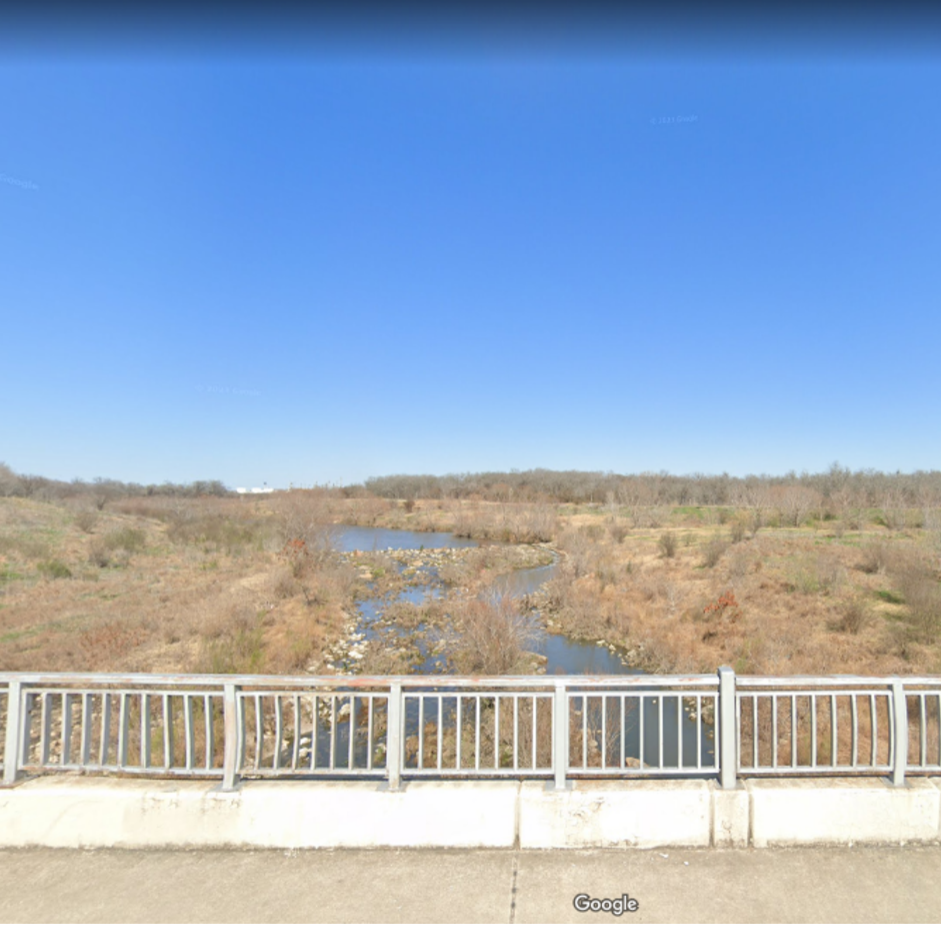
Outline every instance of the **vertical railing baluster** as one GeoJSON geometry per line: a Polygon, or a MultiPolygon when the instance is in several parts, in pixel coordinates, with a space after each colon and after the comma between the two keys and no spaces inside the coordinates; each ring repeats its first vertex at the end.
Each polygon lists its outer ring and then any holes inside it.
{"type": "Polygon", "coordinates": [[[919,695],[920,747],[920,767],[925,767],[927,759],[927,735],[926,712],[926,702],[925,693],[919,695]]]}
{"type": "Polygon", "coordinates": [[[757,770],[759,763],[759,744],[758,719],[758,696],[755,694],[751,697],[752,701],[752,747],[753,767],[757,770]]]}
{"type": "Polygon", "coordinates": [[[51,741],[53,708],[52,704],[53,700],[53,695],[49,691],[42,694],[41,711],[41,731],[40,762],[42,766],[46,766],[50,761],[51,741]]]}
{"type": "MultiPolygon", "coordinates": [[[[318,697],[315,693],[311,698],[312,706],[312,725],[310,771],[314,772],[316,768],[318,736],[318,697]]],[[[388,721],[389,719],[389,707],[390,703],[388,698],[387,704],[388,708],[388,721]]]]}
{"type": "Polygon", "coordinates": [[[677,748],[678,752],[677,757],[677,767],[680,771],[683,767],[683,743],[682,739],[683,727],[683,716],[682,695],[680,694],[676,697],[677,701],[677,748]]]}
{"type": "Polygon", "coordinates": [[[816,695],[814,691],[810,694],[811,712],[811,767],[815,768],[817,764],[818,736],[816,710],[816,695]]]}
{"type": "Polygon", "coordinates": [[[664,711],[663,696],[660,692],[658,699],[657,707],[658,713],[658,765],[661,772],[664,766],[664,741],[665,737],[664,722],[664,711]]]}
{"type": "Polygon", "coordinates": [[[877,754],[878,742],[876,729],[877,725],[876,694],[871,693],[869,697],[870,703],[870,727],[871,749],[871,766],[874,768],[877,764],[877,754]]]}
{"type": "Polygon", "coordinates": [[[259,770],[262,763],[264,728],[263,720],[264,718],[264,712],[263,699],[262,695],[257,693],[253,696],[254,712],[255,736],[255,753],[253,767],[254,770],[259,770]]]}
{"type": "Polygon", "coordinates": [[[337,693],[331,693],[330,722],[329,761],[329,768],[332,773],[335,769],[337,729],[337,693]]]}
{"type": "Polygon", "coordinates": [[[838,754],[838,728],[837,699],[835,693],[830,693],[830,700],[831,736],[831,767],[835,768],[837,764],[838,754]]]}
{"type": "Polygon", "coordinates": [[[443,705],[442,701],[443,697],[439,693],[438,700],[437,735],[437,770],[442,770],[442,757],[443,735],[443,705]]]}
{"type": "Polygon", "coordinates": [[[532,696],[532,723],[531,727],[532,737],[532,752],[531,769],[534,773],[538,768],[538,754],[537,750],[538,744],[538,712],[537,707],[539,698],[536,694],[532,696]]]}
{"type": "Polygon", "coordinates": [[[621,770],[625,768],[625,735],[626,721],[625,704],[626,696],[624,692],[619,696],[620,712],[620,761],[619,766],[621,770]]]}
{"type": "Polygon", "coordinates": [[[172,718],[173,708],[170,694],[164,693],[162,697],[163,728],[164,768],[169,770],[173,765],[173,733],[172,718]]]}
{"type": "Polygon", "coordinates": [[[403,750],[402,709],[402,684],[394,682],[391,686],[387,702],[387,748],[386,752],[387,772],[387,780],[390,789],[400,789],[402,754],[403,750]]]}
{"type": "Polygon", "coordinates": [[[11,680],[8,685],[7,696],[7,723],[4,742],[4,771],[3,784],[9,786],[16,782],[19,766],[20,745],[22,741],[22,685],[20,680],[11,680]]]}
{"type": "MultiPolygon", "coordinates": [[[[123,691],[120,695],[119,704],[118,740],[117,751],[117,762],[119,767],[126,767],[128,763],[129,733],[129,694],[123,691]]],[[[146,763],[142,756],[142,766],[147,767],[149,763],[149,759],[146,763]]],[[[144,748],[142,742],[142,753],[144,748]]]]}
{"type": "Polygon", "coordinates": [[[110,745],[111,706],[112,698],[111,692],[105,691],[102,694],[102,715],[100,747],[98,759],[99,765],[103,767],[107,766],[110,745]]]}
{"type": "Polygon", "coordinates": [[[702,724],[701,695],[696,696],[696,717],[695,721],[696,735],[696,769],[702,769],[702,759],[701,738],[702,734],[701,730],[702,724]]]}
{"type": "MultiPolygon", "coordinates": [[[[151,766],[151,702],[149,694],[143,692],[140,697],[141,709],[141,728],[140,759],[141,765],[145,770],[151,766]]],[[[125,745],[119,748],[118,766],[127,766],[127,726],[129,693],[122,692],[119,704],[120,721],[119,726],[119,745],[125,745]]]]}
{"type": "Polygon", "coordinates": [[[586,770],[588,763],[588,698],[586,693],[581,696],[582,701],[581,705],[582,727],[582,769],[586,770]]]}
{"type": "Polygon", "coordinates": [[[797,723],[797,714],[796,693],[790,695],[791,703],[791,767],[795,769],[797,766],[797,742],[798,738],[797,723]]]}
{"type": "Polygon", "coordinates": [[[92,695],[89,691],[82,694],[82,713],[80,743],[80,766],[85,767],[89,764],[91,751],[92,731],[92,695]]]}
{"type": "Polygon", "coordinates": [[[494,741],[495,747],[494,764],[496,770],[500,765],[500,697],[496,694],[494,698],[495,711],[494,716],[494,741]]]}
{"type": "Polygon", "coordinates": [[[455,764],[456,770],[461,770],[461,764],[462,728],[462,709],[463,697],[459,693],[456,698],[457,709],[456,734],[456,760],[455,764]]]}
{"type": "Polygon", "coordinates": [[[204,694],[204,701],[205,750],[205,762],[204,767],[208,772],[213,766],[214,749],[213,738],[213,708],[212,699],[209,694],[204,694]]]}
{"type": "Polygon", "coordinates": [[[566,779],[569,762],[569,696],[564,683],[560,682],[555,685],[552,722],[552,739],[553,765],[555,781],[555,789],[566,789],[566,779]]]}
{"type": "Polygon", "coordinates": [[[637,698],[639,718],[639,769],[641,773],[644,768],[645,764],[644,756],[645,752],[645,725],[644,718],[645,710],[644,697],[641,693],[637,698]]]}
{"type": "Polygon", "coordinates": [[[67,691],[62,694],[62,763],[63,767],[71,763],[72,710],[71,694],[67,691]]]}
{"type": "Polygon", "coordinates": [[[350,710],[349,715],[348,738],[348,770],[354,770],[354,751],[356,732],[356,696],[352,693],[348,698],[348,703],[350,710]]]}
{"type": "Polygon", "coordinates": [[[772,767],[776,770],[779,766],[778,721],[777,695],[775,693],[771,698],[772,726],[772,767]]]}
{"type": "Polygon", "coordinates": [[[274,745],[272,767],[273,771],[278,771],[280,764],[280,758],[282,747],[282,715],[281,696],[276,693],[273,697],[275,717],[275,730],[274,737],[275,741],[274,745]]]}
{"type": "Polygon", "coordinates": [[[291,767],[293,771],[297,771],[300,751],[301,723],[300,698],[299,694],[294,694],[292,699],[293,713],[293,738],[291,767]]]}
{"type": "Polygon", "coordinates": [[[513,711],[513,769],[517,770],[519,765],[518,752],[518,717],[519,699],[518,695],[514,695],[512,707],[513,711]]]}
{"type": "Polygon", "coordinates": [[[942,763],[942,741],[941,722],[941,701],[942,703],[941,693],[939,692],[934,698],[936,698],[938,707],[937,714],[938,725],[937,726],[937,743],[938,747],[936,764],[939,768],[942,763]]]}
{"type": "Polygon", "coordinates": [[[185,767],[188,773],[192,773],[194,760],[194,737],[192,707],[192,702],[190,694],[184,693],[182,697],[183,701],[184,717],[185,763],[185,767]]]}
{"type": "Polygon", "coordinates": [[[851,767],[856,768],[858,761],[858,721],[857,696],[854,692],[850,697],[852,732],[852,750],[851,767]]]}
{"type": "Polygon", "coordinates": [[[375,696],[372,694],[368,696],[368,714],[367,737],[366,764],[366,770],[373,770],[373,765],[372,761],[374,748],[373,743],[373,724],[375,696]]]}
{"type": "Polygon", "coordinates": [[[481,706],[481,696],[476,694],[475,699],[475,768],[478,772],[480,768],[480,728],[481,706]]]}

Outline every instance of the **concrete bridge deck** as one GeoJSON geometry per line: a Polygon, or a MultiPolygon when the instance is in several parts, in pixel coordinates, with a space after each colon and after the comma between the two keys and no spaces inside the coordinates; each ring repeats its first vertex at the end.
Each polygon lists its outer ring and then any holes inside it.
{"type": "Polygon", "coordinates": [[[854,847],[849,848],[516,850],[512,849],[452,850],[72,850],[39,848],[0,850],[0,918],[1,922],[368,923],[557,923],[941,923],[941,847],[854,847]],[[576,912],[572,900],[581,892],[598,899],[628,896],[639,901],[637,913],[576,912]]]}

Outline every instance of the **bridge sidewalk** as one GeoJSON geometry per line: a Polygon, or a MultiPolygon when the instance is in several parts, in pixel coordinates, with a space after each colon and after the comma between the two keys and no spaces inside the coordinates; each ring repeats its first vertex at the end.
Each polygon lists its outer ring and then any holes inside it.
{"type": "Polygon", "coordinates": [[[760,922],[941,923],[941,855],[940,846],[722,850],[712,849],[537,851],[505,850],[109,850],[79,851],[46,849],[0,850],[0,922],[202,922],[225,923],[412,922],[727,923],[760,922]],[[572,901],[580,892],[599,899],[628,896],[639,901],[637,913],[577,912],[572,901]]]}

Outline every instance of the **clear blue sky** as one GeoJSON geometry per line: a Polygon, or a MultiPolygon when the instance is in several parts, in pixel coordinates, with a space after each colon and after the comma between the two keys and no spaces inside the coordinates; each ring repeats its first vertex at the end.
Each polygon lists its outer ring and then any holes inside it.
{"type": "Polygon", "coordinates": [[[854,42],[829,29],[788,36],[764,23],[722,41],[664,30],[649,43],[563,30],[544,45],[509,27],[465,43],[445,30],[433,40],[348,29],[344,40],[300,42],[247,31],[212,43],[182,31],[161,42],[43,40],[0,51],[0,458],[16,470],[64,479],[104,476],[144,482],[217,478],[232,486],[352,482],[388,473],[438,473],[533,467],[746,474],[825,469],[835,459],[856,470],[941,468],[941,119],[939,33],[922,41],[875,25],[854,42]]]}

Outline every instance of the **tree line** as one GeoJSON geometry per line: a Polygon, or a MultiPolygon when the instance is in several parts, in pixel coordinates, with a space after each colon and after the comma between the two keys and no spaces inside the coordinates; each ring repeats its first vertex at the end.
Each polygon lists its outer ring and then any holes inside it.
{"type": "Polygon", "coordinates": [[[20,497],[48,501],[66,499],[74,497],[91,497],[100,510],[109,500],[127,497],[165,496],[176,497],[227,496],[231,493],[220,480],[198,480],[184,485],[167,481],[160,484],[140,484],[99,477],[89,481],[79,480],[63,481],[32,474],[19,474],[0,461],[0,497],[20,497]]]}
{"type": "Polygon", "coordinates": [[[360,490],[387,499],[460,499],[477,498],[488,501],[552,501],[560,503],[663,506],[750,506],[764,499],[804,495],[845,507],[939,508],[941,499],[941,471],[924,471],[887,473],[870,469],[854,471],[834,463],[826,472],[802,474],[733,476],[699,474],[673,475],[664,471],[657,473],[619,474],[610,472],[534,470],[434,475],[395,475],[369,478],[363,484],[344,488],[345,495],[358,496],[360,490]]]}

